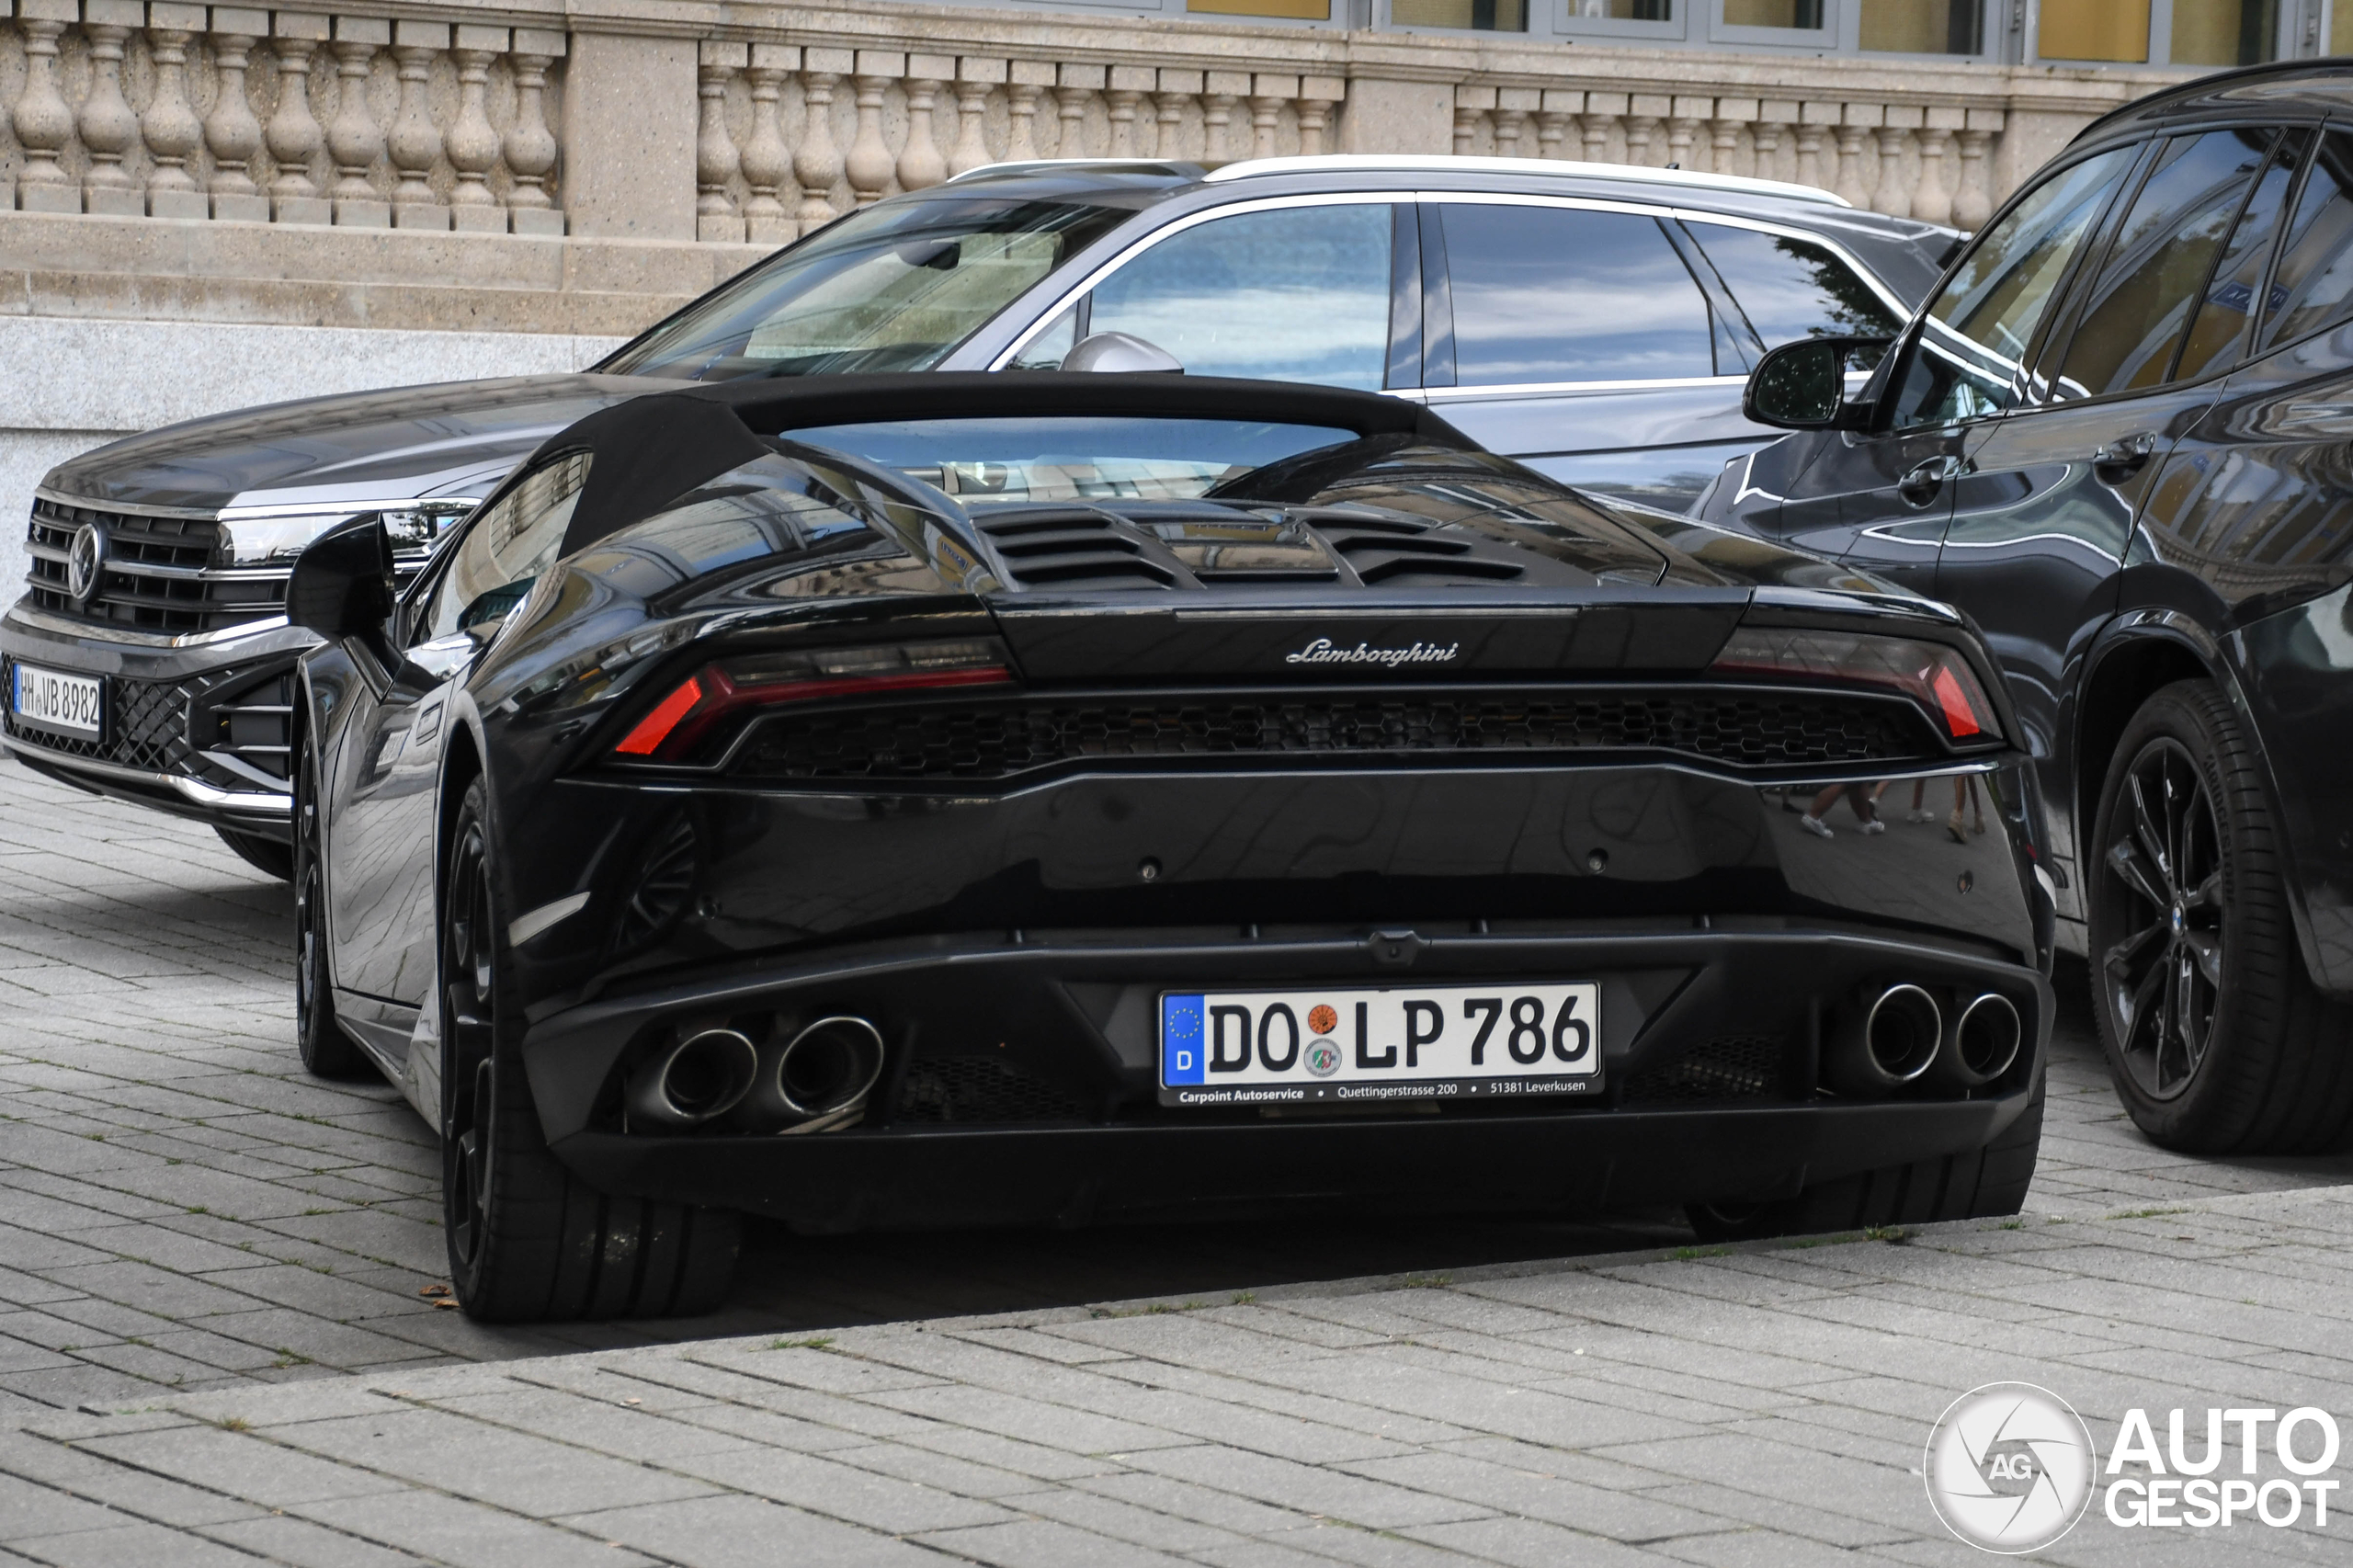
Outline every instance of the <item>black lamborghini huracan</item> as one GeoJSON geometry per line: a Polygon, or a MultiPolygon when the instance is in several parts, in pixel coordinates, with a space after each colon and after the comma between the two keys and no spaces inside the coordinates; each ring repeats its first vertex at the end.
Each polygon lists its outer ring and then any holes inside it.
{"type": "Polygon", "coordinates": [[[2038,801],[1995,666],[1965,621],[1871,579],[1751,539],[1600,504],[1479,448],[1412,402],[1325,389],[1174,375],[939,374],[699,386],[607,408],[552,437],[458,528],[397,599],[382,522],[360,517],[311,545],[290,585],[291,617],[328,639],[303,662],[295,737],[301,1045],[320,1073],[385,1072],[443,1132],[450,1265],[465,1308],[498,1319],[698,1312],[724,1291],[742,1210],[810,1229],[1444,1207],[1545,1210],[1673,1199],[1714,1234],[2015,1211],[2033,1171],[2052,930],[2038,801]]]}

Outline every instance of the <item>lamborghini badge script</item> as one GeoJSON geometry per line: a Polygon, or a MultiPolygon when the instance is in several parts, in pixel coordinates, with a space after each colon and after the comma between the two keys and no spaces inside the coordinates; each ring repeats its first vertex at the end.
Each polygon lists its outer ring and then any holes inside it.
{"type": "Polygon", "coordinates": [[[1318,637],[1298,651],[1285,655],[1288,664],[1380,664],[1393,668],[1405,665],[1450,662],[1459,656],[1460,642],[1441,646],[1417,642],[1406,648],[1376,648],[1361,642],[1352,648],[1335,645],[1329,638],[1318,637]]]}

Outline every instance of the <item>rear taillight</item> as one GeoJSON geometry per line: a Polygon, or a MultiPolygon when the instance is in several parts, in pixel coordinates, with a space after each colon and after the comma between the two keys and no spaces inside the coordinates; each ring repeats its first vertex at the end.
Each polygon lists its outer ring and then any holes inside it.
{"type": "Polygon", "coordinates": [[[1814,684],[1874,687],[1908,696],[1939,722],[1949,740],[1963,744],[1997,744],[2003,737],[1994,710],[1973,670],[1959,653],[1941,645],[1914,640],[1811,630],[1743,627],[1735,631],[1711,665],[1711,673],[1772,678],[1814,684]]]}
{"type": "Polygon", "coordinates": [[[618,756],[658,761],[681,761],[724,721],[748,709],[840,698],[876,696],[903,691],[1009,684],[1014,679],[1005,648],[993,639],[796,651],[744,656],[710,664],[676,687],[641,718],[614,748],[618,756]]]}

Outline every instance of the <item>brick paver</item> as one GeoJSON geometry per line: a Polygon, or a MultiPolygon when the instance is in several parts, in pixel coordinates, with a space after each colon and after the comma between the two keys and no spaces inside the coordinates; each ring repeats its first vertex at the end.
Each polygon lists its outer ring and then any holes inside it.
{"type": "MultiPolygon", "coordinates": [[[[2077,1005],[2062,1019],[2042,1165],[2027,1217],[1830,1244],[1697,1250],[1665,1213],[1586,1223],[1518,1221],[799,1240],[759,1231],[728,1309],[694,1324],[487,1330],[418,1294],[441,1274],[437,1158],[428,1132],[387,1087],[312,1081],[292,1056],[286,956],[289,898],[198,828],[76,794],[0,763],[0,1562],[550,1563],[868,1562],[1313,1563],[1959,1561],[1924,1506],[1915,1471],[1930,1420],[1958,1392],[1994,1378],[2042,1381],[2077,1403],[2102,1438],[2127,1405],[2353,1406],[2353,1332],[2342,1324],[2353,1161],[2189,1161],[2147,1146],[2116,1108],[2077,1005]]],[[[2158,1561],[2194,1543],[2098,1527],[2071,1536],[2053,1561],[2158,1561]]],[[[2307,1529],[2233,1536],[2234,1560],[2335,1560],[2333,1536],[2307,1529]]]]}

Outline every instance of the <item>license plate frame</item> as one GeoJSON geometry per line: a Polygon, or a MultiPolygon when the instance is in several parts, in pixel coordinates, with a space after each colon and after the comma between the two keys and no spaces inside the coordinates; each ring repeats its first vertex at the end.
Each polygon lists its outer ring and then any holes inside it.
{"type": "Polygon", "coordinates": [[[6,697],[10,714],[19,725],[74,740],[104,744],[109,708],[108,684],[104,676],[85,676],[14,660],[9,662],[6,697]],[[28,693],[33,704],[28,709],[28,693]]]}
{"type": "Polygon", "coordinates": [[[1495,983],[1165,990],[1158,994],[1155,1060],[1159,1103],[1173,1107],[1278,1107],[1287,1104],[1408,1102],[1548,1096],[1592,1097],[1603,1089],[1600,983],[1595,981],[1518,981],[1495,983]],[[1541,1012],[1531,1027],[1529,1002],[1541,1012]],[[1525,1054],[1533,1038],[1538,1055],[1525,1054]]]}

